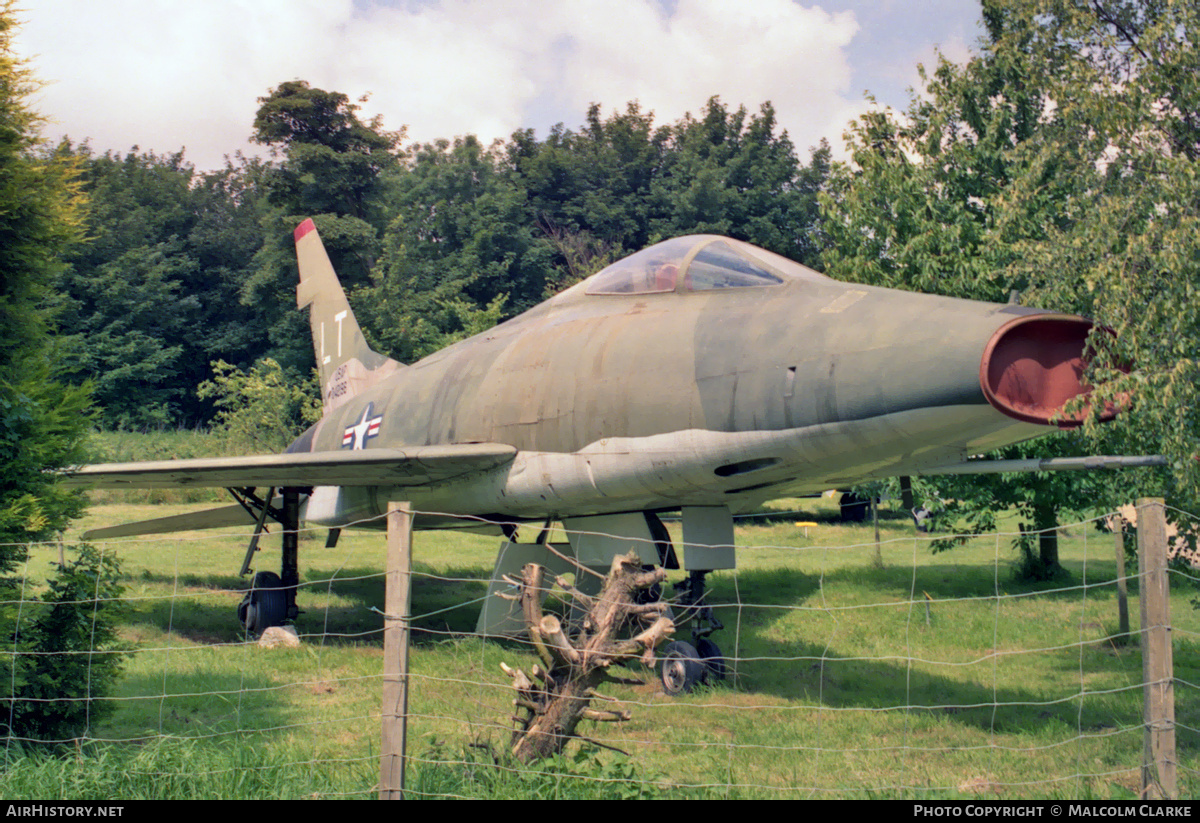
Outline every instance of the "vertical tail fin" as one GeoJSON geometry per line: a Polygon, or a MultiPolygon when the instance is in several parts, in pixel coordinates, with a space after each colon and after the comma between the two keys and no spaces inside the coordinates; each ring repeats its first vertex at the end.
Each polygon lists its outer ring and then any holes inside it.
{"type": "Polygon", "coordinates": [[[356,320],[312,220],[307,218],[294,231],[300,278],[297,294],[298,308],[310,307],[310,320],[317,366],[319,371],[325,412],[331,411],[404,365],[371,350],[356,320]]]}

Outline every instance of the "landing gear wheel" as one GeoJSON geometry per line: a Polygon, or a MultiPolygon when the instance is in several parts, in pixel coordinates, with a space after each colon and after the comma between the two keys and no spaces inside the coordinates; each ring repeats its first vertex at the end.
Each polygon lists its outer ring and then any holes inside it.
{"type": "Polygon", "coordinates": [[[726,662],[718,645],[707,638],[697,639],[695,646],[700,661],[705,668],[708,676],[717,681],[724,680],[727,669],[726,662]]]}
{"type": "Polygon", "coordinates": [[[661,656],[660,676],[665,692],[669,695],[676,695],[686,693],[703,680],[706,670],[695,647],[684,641],[671,641],[664,646],[661,656]]]}
{"type": "Polygon", "coordinates": [[[279,576],[271,572],[259,572],[253,578],[252,589],[238,606],[238,616],[247,632],[260,636],[268,627],[282,625],[287,619],[288,604],[282,581],[279,576]]]}
{"type": "Polygon", "coordinates": [[[865,522],[870,511],[871,500],[860,497],[852,492],[843,492],[840,498],[839,505],[840,521],[845,522],[861,523],[865,522]]]}

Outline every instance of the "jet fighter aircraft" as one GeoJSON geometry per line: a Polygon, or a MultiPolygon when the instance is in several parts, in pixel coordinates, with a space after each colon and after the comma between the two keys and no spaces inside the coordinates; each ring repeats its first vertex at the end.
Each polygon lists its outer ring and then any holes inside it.
{"type": "MultiPolygon", "coordinates": [[[[129,488],[196,486],[228,488],[239,503],[225,508],[92,532],[94,538],[246,523],[256,524],[255,541],[268,515],[284,524],[283,575],[257,574],[254,589],[286,593],[250,597],[240,611],[252,630],[283,621],[296,614],[297,554],[294,532],[300,521],[337,530],[354,524],[381,527],[388,500],[410,500],[418,528],[492,528],[506,535],[491,590],[503,589],[502,574],[532,560],[555,565],[547,546],[513,542],[514,523],[561,521],[570,535],[570,553],[584,565],[606,567],[614,554],[638,547],[645,562],[679,566],[659,513],[682,512],[683,562],[697,603],[707,571],[734,567],[732,515],[773,498],[847,487],[871,478],[969,470],[965,458],[1083,422],[1087,410],[1064,411],[1069,401],[1088,391],[1082,380],[1091,321],[1026,307],[931,296],[840,282],[747,243],[712,235],[678,237],[638,252],[505,323],[407,366],[369,349],[311,220],[295,229],[300,276],[298,307],[308,309],[323,395],[323,417],[281,455],[96,465],[69,471],[70,483],[129,488]]],[[[511,627],[507,601],[489,597],[479,628],[497,634],[511,627]]]]}

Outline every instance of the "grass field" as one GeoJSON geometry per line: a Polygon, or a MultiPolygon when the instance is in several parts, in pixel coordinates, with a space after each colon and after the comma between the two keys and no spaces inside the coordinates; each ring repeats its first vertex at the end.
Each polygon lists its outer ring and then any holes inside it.
{"type": "MultiPolygon", "coordinates": [[[[504,761],[512,693],[499,662],[528,666],[533,656],[520,644],[470,637],[499,539],[433,532],[416,535],[409,786],[417,793],[469,797],[1126,797],[1137,791],[1142,748],[1140,652],[1117,637],[1112,537],[1089,527],[1073,526],[1061,540],[1068,581],[1035,585],[1014,582],[1010,569],[1014,554],[1006,537],[984,536],[948,553],[933,555],[906,518],[882,520],[882,565],[876,564],[872,528],[834,524],[830,501],[780,501],[805,511],[739,525],[738,571],[710,574],[711,600],[726,628],[716,636],[734,671],[727,681],[669,699],[650,671],[643,686],[605,689],[634,712],[632,722],[590,727],[583,732],[632,756],[572,744],[567,757],[520,772],[504,761]]],[[[135,652],[126,665],[111,715],[91,731],[98,740],[68,757],[10,756],[0,787],[4,797],[372,797],[378,769],[383,541],[381,533],[345,532],[336,549],[325,549],[323,532],[301,542],[300,649],[262,649],[244,642],[233,614],[246,582],[235,574],[245,550],[244,538],[192,533],[109,545],[121,556],[131,610],[122,633],[135,652]]],[[[1193,587],[1176,585],[1172,597],[1181,794],[1194,797],[1200,710],[1193,684],[1200,683],[1193,587]]],[[[79,529],[189,510],[196,504],[108,503],[94,507],[79,529]]],[[[57,551],[35,550],[29,579],[42,580],[57,551]]],[[[267,542],[255,566],[277,568],[277,543],[267,542]]],[[[1131,580],[1131,614],[1137,623],[1136,587],[1131,580]]]]}

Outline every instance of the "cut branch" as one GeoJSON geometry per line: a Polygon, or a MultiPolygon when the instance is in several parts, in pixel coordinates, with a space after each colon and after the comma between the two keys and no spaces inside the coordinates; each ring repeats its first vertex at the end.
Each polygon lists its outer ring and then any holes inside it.
{"type": "Polygon", "coordinates": [[[545,572],[538,564],[525,565],[519,585],[522,612],[532,644],[546,667],[531,666],[533,677],[502,663],[502,669],[512,678],[517,694],[515,704],[525,711],[512,735],[512,753],[524,763],[559,753],[571,739],[587,740],[576,735],[577,724],[584,719],[600,722],[620,722],[631,718],[629,711],[590,708],[590,700],[612,700],[597,694],[594,687],[607,682],[628,684],[640,681],[611,677],[607,670],[612,664],[652,659],[653,649],[675,630],[662,604],[635,604],[634,593],[662,582],[666,570],[645,571],[636,552],[615,558],[598,596],[584,596],[558,578],[557,583],[588,610],[583,622],[584,630],[572,640],[557,617],[542,614],[545,572]],[[628,625],[642,626],[649,617],[655,621],[632,638],[618,639],[614,636],[628,625]]]}

